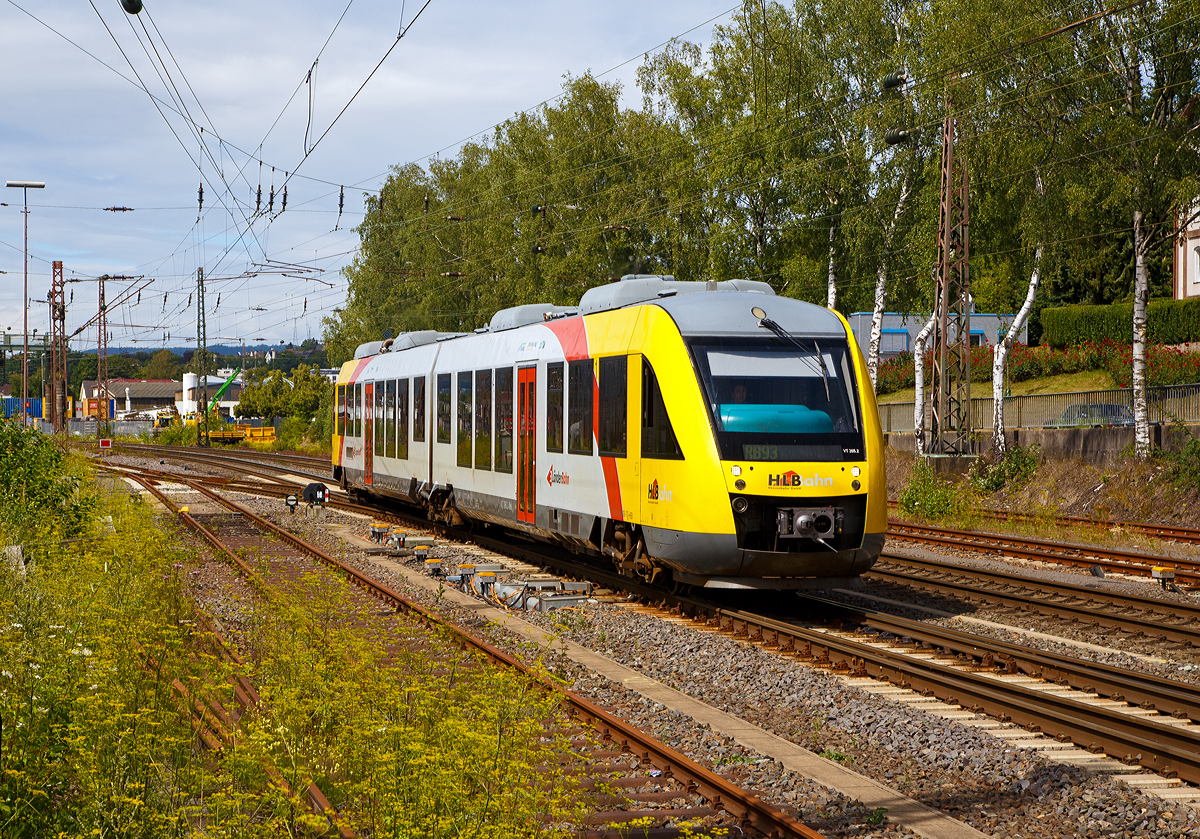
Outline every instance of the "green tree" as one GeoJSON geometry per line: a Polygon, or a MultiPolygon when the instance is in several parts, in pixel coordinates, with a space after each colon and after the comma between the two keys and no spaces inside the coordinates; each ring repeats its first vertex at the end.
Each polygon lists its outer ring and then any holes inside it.
{"type": "Polygon", "coordinates": [[[320,374],[318,368],[310,366],[298,366],[288,378],[282,372],[263,368],[248,371],[246,384],[241,393],[239,403],[235,408],[235,415],[242,417],[256,416],[271,419],[282,417],[295,418],[310,422],[317,414],[322,400],[333,388],[332,384],[320,374]]]}
{"type": "Polygon", "coordinates": [[[149,379],[176,379],[180,376],[178,358],[169,350],[165,348],[155,352],[146,365],[142,372],[143,377],[149,379]]]}

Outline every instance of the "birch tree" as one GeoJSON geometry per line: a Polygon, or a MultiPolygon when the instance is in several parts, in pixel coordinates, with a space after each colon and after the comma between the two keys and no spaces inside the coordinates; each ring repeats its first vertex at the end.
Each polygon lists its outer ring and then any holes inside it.
{"type": "Polygon", "coordinates": [[[1003,337],[994,349],[992,370],[993,420],[992,450],[997,461],[1005,453],[1007,445],[1004,434],[1005,422],[1005,401],[1004,384],[1007,361],[1010,350],[1017,337],[1025,326],[1035,301],[1039,287],[1043,247],[1043,243],[1038,242],[1033,267],[1025,300],[1003,337]]]}

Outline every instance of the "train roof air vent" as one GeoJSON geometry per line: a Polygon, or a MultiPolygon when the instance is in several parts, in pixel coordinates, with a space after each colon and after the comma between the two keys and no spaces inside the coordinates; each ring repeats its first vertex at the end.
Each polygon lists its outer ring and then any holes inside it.
{"type": "Polygon", "coordinates": [[[710,291],[725,292],[742,291],[774,295],[773,289],[765,282],[740,279],[719,282],[709,281],[705,282],[679,281],[669,275],[625,275],[620,281],[588,290],[581,299],[579,309],[583,315],[616,309],[666,298],[710,291]]]}
{"type": "Polygon", "coordinates": [[[516,328],[563,317],[570,317],[579,314],[579,308],[572,306],[557,306],[550,304],[527,304],[501,310],[494,314],[490,322],[489,328],[492,333],[516,328]]]}
{"type": "Polygon", "coordinates": [[[422,330],[424,331],[403,332],[388,341],[369,342],[359,345],[354,354],[354,359],[368,358],[383,352],[396,352],[457,336],[465,333],[455,333],[439,332],[432,330],[422,330]],[[383,344],[390,344],[386,349],[383,344]]]}

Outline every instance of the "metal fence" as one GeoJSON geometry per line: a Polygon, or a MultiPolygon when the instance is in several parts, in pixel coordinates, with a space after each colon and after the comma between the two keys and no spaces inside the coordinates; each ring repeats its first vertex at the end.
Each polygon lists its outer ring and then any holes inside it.
{"type": "MultiPolygon", "coordinates": [[[[1132,389],[1104,390],[1016,396],[1005,398],[1005,428],[1071,427],[1075,421],[1066,416],[1068,411],[1076,406],[1093,405],[1118,405],[1133,409],[1132,389]]],[[[1151,423],[1200,423],[1200,384],[1178,386],[1148,387],[1147,393],[1151,423]]],[[[914,432],[914,402],[883,404],[879,406],[881,423],[884,432],[914,432]]],[[[992,426],[993,399],[989,397],[971,399],[971,423],[974,430],[990,430],[992,426]]],[[[925,412],[927,430],[929,426],[930,405],[927,401],[925,412]]]]}

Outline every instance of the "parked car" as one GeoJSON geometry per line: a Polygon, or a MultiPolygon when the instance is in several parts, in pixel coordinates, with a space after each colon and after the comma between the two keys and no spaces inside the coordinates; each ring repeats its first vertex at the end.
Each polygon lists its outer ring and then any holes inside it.
{"type": "Polygon", "coordinates": [[[1126,427],[1135,425],[1134,417],[1130,408],[1122,404],[1102,403],[1071,404],[1055,419],[1045,423],[1044,428],[1126,427]]]}

